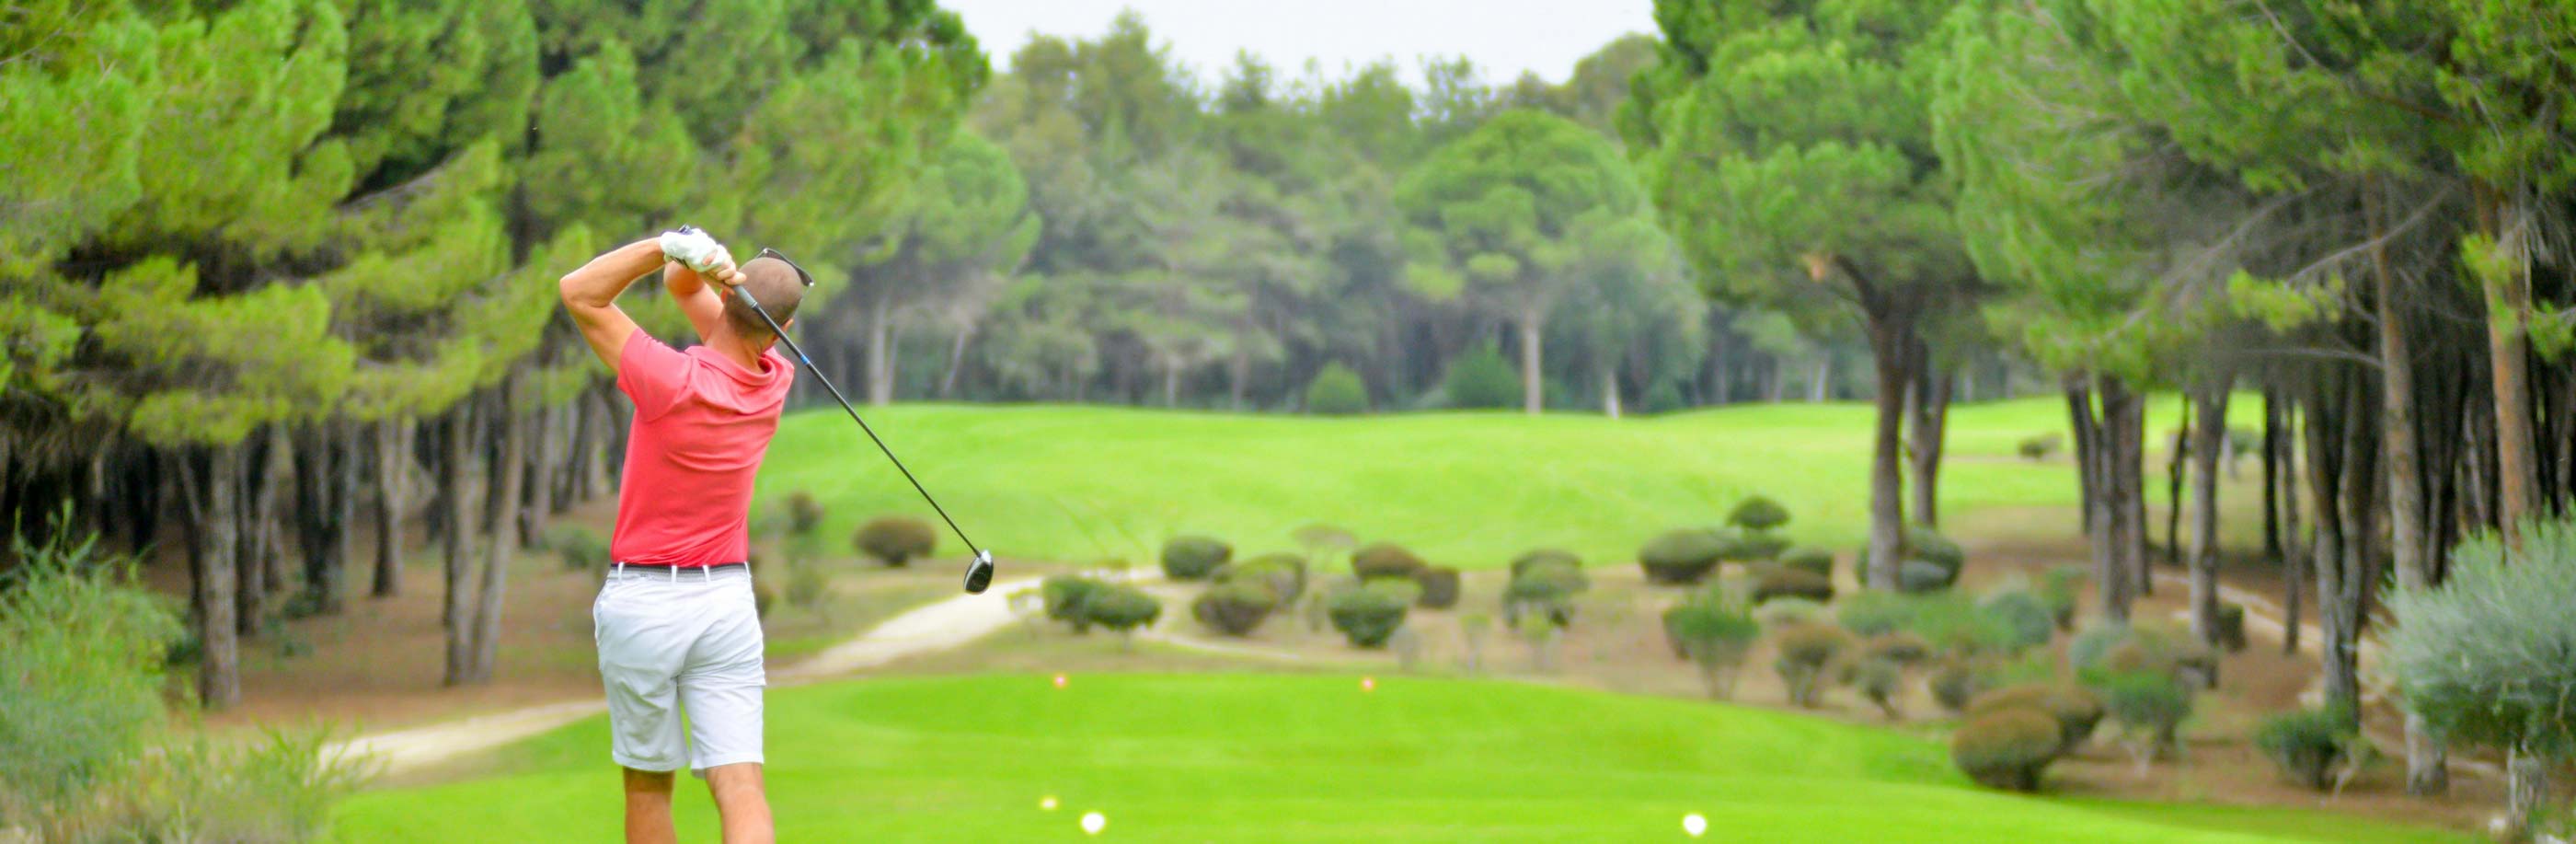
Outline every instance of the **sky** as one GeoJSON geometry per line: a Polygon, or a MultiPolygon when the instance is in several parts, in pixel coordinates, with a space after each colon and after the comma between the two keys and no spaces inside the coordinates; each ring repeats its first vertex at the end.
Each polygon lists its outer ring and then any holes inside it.
{"type": "Polygon", "coordinates": [[[1001,71],[1032,31],[1053,35],[1084,37],[1102,34],[1121,10],[1132,8],[1143,16],[1156,41],[1203,80],[1214,81],[1240,50],[1248,50],[1293,76],[1312,58],[1330,78],[1379,57],[1393,57],[1409,81],[1419,81],[1417,56],[1466,55],[1490,84],[1506,84],[1529,70],[1552,82],[1563,82],[1579,59],[1622,34],[1654,31],[1651,0],[1223,0],[942,0],[942,7],[957,11],[1001,71]]]}

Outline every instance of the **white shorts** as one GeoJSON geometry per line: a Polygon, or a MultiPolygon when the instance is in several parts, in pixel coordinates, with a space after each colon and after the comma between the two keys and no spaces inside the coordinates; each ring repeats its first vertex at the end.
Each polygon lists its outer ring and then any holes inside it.
{"type": "Polygon", "coordinates": [[[748,570],[739,566],[720,571],[614,566],[594,604],[595,636],[612,729],[612,759],[627,769],[664,772],[688,768],[702,776],[706,768],[763,760],[764,642],[748,570]]]}

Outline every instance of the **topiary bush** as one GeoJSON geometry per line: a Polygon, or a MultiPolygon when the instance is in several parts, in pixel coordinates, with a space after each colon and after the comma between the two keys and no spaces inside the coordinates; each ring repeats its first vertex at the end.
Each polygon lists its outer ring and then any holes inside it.
{"type": "Polygon", "coordinates": [[[1775,500],[1763,495],[1757,494],[1748,497],[1737,504],[1726,518],[1728,524],[1751,531],[1769,531],[1787,524],[1791,517],[1787,510],[1775,500]]]}
{"type": "Polygon", "coordinates": [[[2069,648],[2069,662],[2079,677],[2093,683],[2096,677],[2126,672],[2150,672],[2174,677],[2202,686],[2217,675],[2218,654],[2186,629],[2176,624],[2138,620],[2128,625],[2102,628],[2109,632],[2094,632],[2091,642],[2081,635],[2069,648]]]}
{"type": "Polygon", "coordinates": [[[1326,595],[1326,608],[1332,625],[1343,634],[1352,646],[1362,648],[1382,648],[1403,623],[1414,596],[1409,582],[1383,580],[1344,586],[1326,595]]]}
{"type": "Polygon", "coordinates": [[[1305,391],[1304,405],[1307,412],[1322,415],[1348,415],[1366,413],[1369,407],[1367,390],[1359,375],[1348,367],[1337,361],[1329,363],[1317,372],[1305,391]]]}
{"type": "Polygon", "coordinates": [[[2026,589],[2006,588],[1989,593],[1978,602],[1978,609],[1996,620],[2011,636],[2005,646],[2013,652],[2028,648],[2044,646],[2052,639],[2056,629],[2055,615],[2042,598],[2026,589]]]}
{"type": "Polygon", "coordinates": [[[1960,546],[1931,528],[1918,524],[1907,525],[1902,537],[1905,559],[1929,562],[1944,569],[1946,576],[1943,586],[1954,584],[1964,567],[1965,555],[1960,546]]]}
{"type": "Polygon", "coordinates": [[[1412,579],[1425,565],[1424,561],[1407,549],[1395,544],[1380,542],[1361,547],[1352,556],[1352,566],[1355,574],[1362,579],[1395,578],[1412,579]]]}
{"type": "Polygon", "coordinates": [[[2347,709],[2321,708],[2275,714],[2264,718],[2254,734],[2254,743],[2294,782],[2316,791],[2326,791],[2333,787],[2339,773],[2354,756],[2354,749],[2359,738],[2356,720],[2347,709]]]}
{"type": "Polygon", "coordinates": [[[1908,596],[1880,591],[1865,591],[1855,594],[1836,605],[1834,612],[1836,619],[1842,626],[1860,636],[1874,636],[1908,628],[1913,624],[1916,614],[1916,600],[1908,596]]]}
{"type": "Polygon", "coordinates": [[[2094,682],[2106,712],[2119,725],[2122,742],[2142,767],[2155,758],[2168,756],[2179,747],[2178,730],[2192,712],[2194,698],[2191,689],[2170,673],[2146,672],[2120,672],[2097,678],[2094,682]]]}
{"type": "Polygon", "coordinates": [[[2043,575],[2038,593],[2050,609],[2059,630],[2072,630],[2080,592],[2091,573],[2083,566],[2061,565],[2050,568],[2043,575]]]}
{"type": "Polygon", "coordinates": [[[1801,598],[1822,603],[1829,602],[1834,594],[1833,584],[1824,577],[1802,570],[1780,568],[1765,571],[1758,578],[1751,592],[1751,600],[1757,605],[1783,597],[1801,598]]]}
{"type": "Polygon", "coordinates": [[[1953,578],[1950,571],[1934,563],[1920,560],[1906,560],[1900,564],[1898,571],[1899,591],[1908,594],[1924,594],[1945,590],[1951,585],[1953,578]]]}
{"type": "Polygon", "coordinates": [[[607,538],[597,531],[581,525],[561,524],[549,529],[544,536],[546,547],[556,553],[564,568],[569,569],[605,570],[611,563],[610,543],[607,538]]]}
{"type": "Polygon", "coordinates": [[[1678,652],[1700,669],[1712,699],[1731,698],[1735,677],[1762,628],[1745,608],[1731,603],[1703,598],[1683,603],[1667,610],[1663,617],[1666,634],[1678,652]]]}
{"type": "Polygon", "coordinates": [[[1851,645],[1850,635],[1839,627],[1811,622],[1791,626],[1781,630],[1775,642],[1778,653],[1775,668],[1787,686],[1791,704],[1812,709],[1819,704],[1829,667],[1851,645]]]}
{"type": "Polygon", "coordinates": [[[1966,658],[2010,655],[2019,651],[2022,634],[2003,617],[1987,612],[1965,596],[1951,592],[1915,597],[1910,600],[1912,616],[1906,627],[1942,651],[1966,658]]]}
{"type": "Polygon", "coordinates": [[[2218,608],[2216,632],[2220,647],[2231,654],[2244,651],[2248,646],[2245,624],[2246,607],[2232,602],[2222,602],[2218,608]]]}
{"type": "Polygon", "coordinates": [[[1821,577],[1831,579],[1835,560],[1830,551],[1821,548],[1803,547],[1793,547],[1778,554],[1776,558],[1779,565],[1784,568],[1809,572],[1821,577]]]}
{"type": "Polygon", "coordinates": [[[2048,433],[2025,438],[2017,444],[2017,453],[2025,459],[2035,461],[2043,460],[2054,454],[2062,447],[2063,435],[2058,433],[2048,433]]]}
{"type": "Polygon", "coordinates": [[[1730,530],[1718,532],[1725,545],[1720,559],[1731,561],[1772,561],[1792,545],[1788,538],[1775,532],[1755,530],[1730,530]]]}
{"type": "Polygon", "coordinates": [[[930,554],[935,549],[937,534],[930,525],[918,519],[901,516],[881,516],[867,522],[854,534],[853,543],[857,551],[890,567],[903,567],[912,559],[930,554]]]}
{"type": "Polygon", "coordinates": [[[2576,519],[2524,522],[2520,548],[2510,548],[2495,534],[2476,535],[2454,548],[2450,572],[2440,585],[2391,591],[2385,604],[2396,624],[2382,633],[2382,664],[2397,680],[2398,697],[2436,733],[2465,744],[2510,750],[2511,815],[2523,818],[2538,807],[2527,804],[2548,768],[2576,745],[2576,660],[2568,658],[2576,638],[2576,599],[2576,519]]]}
{"type": "Polygon", "coordinates": [[[1468,409],[1505,408],[1517,406],[1523,398],[1520,376],[1504,358],[1493,343],[1488,342],[1471,347],[1452,360],[1443,376],[1442,387],[1448,407],[1468,409]]]}
{"type": "Polygon", "coordinates": [[[1569,625],[1574,613],[1573,601],[1575,596],[1588,589],[1588,581],[1579,569],[1564,565],[1543,564],[1529,567],[1507,583],[1502,598],[1506,622],[1517,628],[1522,617],[1529,614],[1543,614],[1559,627],[1569,625]]]}
{"type": "Polygon", "coordinates": [[[1901,666],[1891,661],[1865,656],[1853,665],[1849,681],[1851,686],[1867,700],[1878,707],[1889,721],[1900,720],[1902,716],[1898,703],[1902,695],[1903,675],[1901,666]]]}
{"type": "Polygon", "coordinates": [[[1278,603],[1283,607],[1293,604],[1303,595],[1308,577],[1304,558],[1292,553],[1271,553],[1222,566],[1210,576],[1212,581],[1222,583],[1253,581],[1266,584],[1278,598],[1278,603]]]}
{"type": "Polygon", "coordinates": [[[2014,708],[1974,715],[1952,735],[1951,752],[1953,763],[1973,780],[1988,787],[2023,792],[2036,791],[2044,769],[2060,755],[2058,724],[2038,711],[2027,708],[2014,708]]]}
{"type": "Polygon", "coordinates": [[[1440,566],[1427,566],[1417,571],[1413,579],[1420,590],[1417,606],[1427,609],[1448,609],[1455,606],[1459,599],[1461,591],[1461,574],[1457,568],[1440,566]]]}
{"type": "Polygon", "coordinates": [[[818,529],[825,515],[825,510],[817,499],[808,491],[798,490],[789,494],[784,502],[790,532],[799,535],[809,534],[818,529]]]}
{"type": "Polygon", "coordinates": [[[1509,572],[1512,577],[1518,578],[1529,568],[1541,565],[1558,565],[1579,570],[1583,567],[1580,557],[1568,551],[1550,548],[1530,550],[1514,558],[1509,564],[1509,572]]]}
{"type": "Polygon", "coordinates": [[[1225,635],[1237,637],[1248,636],[1281,605],[1279,596],[1266,581],[1254,577],[1214,585],[1199,595],[1192,603],[1192,615],[1201,623],[1225,635]]]}
{"type": "Polygon", "coordinates": [[[1984,676],[1965,662],[1954,661],[1943,664],[1927,678],[1927,685],[1937,703],[1946,710],[1955,713],[1964,712],[1974,698],[1988,690],[1988,685],[1984,676]]]}
{"type": "Polygon", "coordinates": [[[1796,625],[1810,623],[1820,623],[1828,616],[1823,605],[1809,600],[1798,598],[1779,598],[1753,608],[1752,615],[1766,629],[1783,630],[1796,625]]]}
{"type": "Polygon", "coordinates": [[[1901,666],[1910,666],[1918,664],[1929,658],[1935,651],[1928,642],[1918,635],[1905,631],[1894,631],[1870,637],[1863,642],[1861,652],[1865,658],[1882,660],[1901,666]]]}
{"type": "Polygon", "coordinates": [[[1219,539],[1202,535],[1180,535],[1167,540],[1160,551],[1160,564],[1166,576],[1174,580],[1186,581],[1206,579],[1232,558],[1233,548],[1219,539]]]}
{"type": "Polygon", "coordinates": [[[1066,623],[1078,634],[1087,632],[1092,621],[1084,608],[1092,597],[1106,589],[1108,584],[1097,579],[1078,575],[1053,575],[1045,578],[1041,584],[1044,611],[1048,619],[1066,623]]]}
{"type": "Polygon", "coordinates": [[[1088,622],[1117,632],[1132,645],[1132,634],[1136,630],[1149,625],[1160,617],[1162,602],[1140,589],[1124,584],[1108,585],[1092,594],[1082,602],[1082,611],[1088,622]]]}
{"type": "Polygon", "coordinates": [[[1648,580],[1653,583],[1668,585],[1686,585],[1700,583],[1715,569],[1728,549],[1728,538],[1714,531],[1693,528],[1670,531],[1651,540],[1638,551],[1638,560],[1648,580]]]}
{"type": "Polygon", "coordinates": [[[1971,699],[1965,711],[1970,719],[1995,712],[2013,709],[2025,709],[2041,713],[2055,720],[2061,731],[2060,755],[2072,752],[2090,738],[2105,715],[2105,706],[2100,696],[2083,686],[2058,682],[2036,682],[2003,687],[1982,693],[1971,699]]]}

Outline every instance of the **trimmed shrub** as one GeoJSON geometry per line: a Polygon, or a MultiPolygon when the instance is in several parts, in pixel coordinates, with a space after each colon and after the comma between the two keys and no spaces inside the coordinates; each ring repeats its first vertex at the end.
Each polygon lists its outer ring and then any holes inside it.
{"type": "Polygon", "coordinates": [[[1908,594],[1926,594],[1947,589],[1953,581],[1950,572],[1937,564],[1920,560],[1907,560],[1900,564],[1898,571],[1899,591],[1908,594]]]}
{"type": "Polygon", "coordinates": [[[1908,628],[1913,624],[1916,615],[1915,600],[1905,595],[1867,590],[1855,594],[1836,605],[1835,612],[1836,620],[1847,629],[1861,636],[1874,636],[1908,628]]]}
{"type": "Polygon", "coordinates": [[[1427,609],[1448,609],[1455,606],[1461,594],[1461,573],[1454,567],[1428,566],[1417,571],[1413,579],[1420,590],[1417,606],[1427,609]]]}
{"type": "Polygon", "coordinates": [[[918,519],[900,516],[881,516],[864,524],[854,535],[853,544],[859,552],[890,567],[902,567],[914,558],[927,555],[935,549],[937,534],[930,525],[918,519]]]}
{"type": "Polygon", "coordinates": [[[2245,624],[2246,608],[2239,603],[2223,602],[2218,606],[2217,627],[2217,637],[2221,648],[2230,653],[2243,652],[2248,646],[2245,624]]]}
{"type": "Polygon", "coordinates": [[[1821,577],[1831,579],[1835,560],[1830,551],[1821,548],[1803,547],[1795,547],[1784,551],[1777,555],[1777,562],[1784,568],[1809,572],[1821,577]]]}
{"type": "Polygon", "coordinates": [[[1700,583],[1713,571],[1729,548],[1728,537],[1707,529],[1681,529],[1667,532],[1651,540],[1638,551],[1638,560],[1649,582],[1667,585],[1684,585],[1700,583]]]}
{"type": "Polygon", "coordinates": [[[1137,629],[1151,624],[1160,617],[1162,602],[1140,589],[1124,584],[1106,585],[1082,602],[1082,611],[1088,622],[1127,635],[1137,629]]]}
{"type": "Polygon", "coordinates": [[[165,655],[182,634],[180,609],[135,579],[132,561],[107,557],[94,537],[72,540],[67,512],[55,521],[53,538],[38,547],[13,537],[15,566],[0,571],[0,796],[0,810],[13,798],[69,810],[113,771],[146,754],[151,731],[166,719],[162,692],[165,655]]]}
{"type": "Polygon", "coordinates": [[[1233,550],[1230,545],[1216,538],[1200,535],[1181,535],[1167,540],[1160,551],[1160,565],[1168,578],[1184,581],[1205,579],[1231,559],[1233,550]]]}
{"type": "Polygon", "coordinates": [[[1239,637],[1247,636],[1280,606],[1280,599],[1270,584],[1260,579],[1249,578],[1213,585],[1192,602],[1192,616],[1207,626],[1225,635],[1239,637]]]}
{"type": "Polygon", "coordinates": [[[2100,664],[2104,656],[2128,638],[2128,627],[2119,624],[2097,621],[2076,634],[2070,641],[2066,649],[2066,660],[2069,671],[2080,676],[2100,664]]]}
{"type": "Polygon", "coordinates": [[[1506,622],[1517,628],[1523,615],[1535,613],[1543,614],[1558,626],[1569,625],[1574,612],[1573,597],[1588,589],[1588,582],[1578,569],[1560,565],[1536,565],[1529,568],[1506,584],[1503,599],[1506,622]]]}
{"type": "Polygon", "coordinates": [[[2043,575],[2038,594],[2049,607],[2058,628],[2062,630],[2072,630],[2079,594],[2091,573],[2083,566],[2061,565],[2050,568],[2043,575]]]}
{"type": "Polygon", "coordinates": [[[2576,580],[2576,519],[2524,522],[2521,548],[2511,549],[2494,533],[2481,533],[2456,546],[2449,574],[2440,585],[2391,591],[2385,604],[2397,623],[2383,631],[2382,665],[2397,679],[2398,696],[2436,732],[2462,744],[2512,749],[2529,755],[2521,768],[2576,748],[2576,714],[2567,703],[2576,697],[2576,660],[2567,659],[2568,643],[2576,640],[2576,580]]]}
{"type": "Polygon", "coordinates": [[[2007,686],[1982,693],[1971,699],[1965,711],[1971,719],[2003,710],[2026,709],[2041,713],[2055,720],[2061,731],[2060,754],[2070,753],[2092,735],[2105,714],[2104,704],[2099,696],[2085,687],[2068,683],[2046,682],[2007,686]]]}
{"type": "Polygon", "coordinates": [[[1292,531],[1292,538],[1302,547],[1316,554],[1329,550],[1349,549],[1356,545],[1356,539],[1350,531],[1337,526],[1320,523],[1309,523],[1292,531]]]}
{"type": "Polygon", "coordinates": [[[2025,589],[2007,588],[1990,593],[1978,602],[1978,609],[1997,620],[2003,628],[2011,633],[2008,649],[2016,652],[2022,649],[2046,645],[2054,635],[2056,624],[2054,614],[2040,597],[2025,589]]]}
{"type": "Polygon", "coordinates": [[[1988,690],[1989,686],[1985,678],[1966,663],[1953,661],[1944,664],[1928,678],[1927,685],[1937,703],[1945,709],[1954,713],[1964,712],[1974,698],[1988,690]]]}
{"type": "Polygon", "coordinates": [[[1799,598],[1779,598],[1753,608],[1752,616],[1767,629],[1784,629],[1801,624],[1822,622],[1827,616],[1824,606],[1811,600],[1799,598]]]}
{"type": "Polygon", "coordinates": [[[2030,708],[2012,708],[1973,716],[1951,736],[1951,753],[1954,764],[1976,782],[1994,788],[2025,792],[2036,791],[2044,768],[2059,756],[2059,726],[2046,715],[2030,708]]]}
{"type": "Polygon", "coordinates": [[[1571,552],[1552,548],[1530,550],[1518,556],[1510,562],[1509,571],[1512,577],[1518,578],[1529,568],[1541,565],[1559,565],[1579,570],[1582,566],[1581,558],[1571,552]]]}
{"type": "Polygon", "coordinates": [[[1469,348],[1451,361],[1443,378],[1443,390],[1448,406],[1455,408],[1506,408],[1518,406],[1523,397],[1520,376],[1504,358],[1493,343],[1488,342],[1469,348]]]}
{"type": "Polygon", "coordinates": [[[1307,412],[1322,415],[1347,415],[1366,413],[1369,407],[1367,390],[1359,375],[1348,367],[1333,361],[1318,371],[1306,388],[1304,405],[1307,412]]]}
{"type": "Polygon", "coordinates": [[[2087,649],[2080,653],[2070,644],[2069,662],[2079,677],[2093,683],[2096,677],[2126,672],[2150,672],[2185,679],[2199,685],[2216,676],[2218,657],[2216,652],[2179,625],[2157,622],[2137,621],[2126,627],[2112,627],[2107,649],[2100,639],[2086,643],[2087,649]]]}
{"type": "Polygon", "coordinates": [[[1362,648],[1382,648],[1405,620],[1408,608],[1415,597],[1407,581],[1375,581],[1335,589],[1325,598],[1328,615],[1333,626],[1343,634],[1352,646],[1362,648]]]}
{"type": "Polygon", "coordinates": [[[1776,501],[1766,496],[1757,494],[1740,501],[1727,517],[1728,524],[1751,531],[1768,531],[1788,523],[1791,517],[1787,510],[1776,501]]]}
{"type": "Polygon", "coordinates": [[[2315,791],[2327,791],[2333,787],[2339,771],[2351,760],[2359,734],[2349,710],[2337,708],[2301,710],[2267,716],[2254,733],[2254,742],[2291,780],[2315,791]]]}
{"type": "Polygon", "coordinates": [[[1811,708],[1819,704],[1828,668],[1851,645],[1850,635],[1839,627],[1810,622],[1790,626],[1781,630],[1776,638],[1778,656],[1775,667],[1788,689],[1790,700],[1794,705],[1811,708]]]}
{"type": "Polygon", "coordinates": [[[1863,642],[1862,653],[1865,658],[1882,660],[1901,666],[1915,665],[1929,658],[1933,652],[1932,646],[1919,635],[1904,631],[1895,631],[1872,636],[1863,642]]]}
{"type": "Polygon", "coordinates": [[[825,515],[824,508],[809,491],[798,490],[789,494],[785,500],[785,508],[790,532],[799,535],[809,534],[819,528],[825,515]]]}
{"type": "Polygon", "coordinates": [[[1266,584],[1277,597],[1279,605],[1283,607],[1294,603],[1304,594],[1307,578],[1305,559],[1295,554],[1285,553],[1271,553],[1222,566],[1211,575],[1211,580],[1218,583],[1255,582],[1266,584]]]}
{"type": "Polygon", "coordinates": [[[1945,587],[1955,583],[1965,564],[1965,552],[1954,542],[1929,527],[1915,524],[1907,526],[1903,534],[1904,559],[1919,560],[1939,566],[1946,572],[1946,578],[1941,585],[1945,587]]]}
{"type": "Polygon", "coordinates": [[[2021,635],[2012,624],[2000,616],[1984,611],[1965,596],[1949,593],[1917,597],[1911,600],[1913,615],[1907,627],[1941,650],[1965,657],[1988,655],[2006,655],[2018,652],[2021,635]]]}
{"type": "Polygon", "coordinates": [[[1903,676],[1901,667],[1896,663],[1883,659],[1864,657],[1852,669],[1850,683],[1861,695],[1879,708],[1888,720],[1897,720],[1902,717],[1897,703],[1902,694],[1903,676]]]}
{"type": "Polygon", "coordinates": [[[2148,760],[2165,755],[2178,747],[2178,730],[2191,713],[2194,701],[2191,689],[2169,673],[2145,672],[2124,672],[2097,678],[2095,683],[2106,711],[2120,726],[2123,741],[2142,765],[2148,760]]]}
{"type": "Polygon", "coordinates": [[[2017,453],[2024,459],[2036,461],[2045,459],[2053,455],[2063,446],[2063,434],[2051,433],[2031,436],[2020,441],[2017,446],[2017,453]]]}
{"type": "Polygon", "coordinates": [[[1355,574],[1363,580],[1383,578],[1413,578],[1425,565],[1424,561],[1402,546],[1381,542],[1362,547],[1352,554],[1352,567],[1355,574]]]}
{"type": "Polygon", "coordinates": [[[1783,568],[1768,570],[1759,577],[1751,593],[1751,600],[1758,605],[1779,598],[1787,597],[1802,598],[1822,603],[1831,601],[1835,589],[1829,580],[1807,571],[1783,568]]]}
{"type": "Polygon", "coordinates": [[[560,524],[549,529],[544,536],[546,547],[556,553],[565,569],[604,570],[612,563],[609,540],[597,531],[580,525],[560,524]]]}
{"type": "Polygon", "coordinates": [[[1104,581],[1079,575],[1051,575],[1042,580],[1041,589],[1045,614],[1048,619],[1067,623],[1077,634],[1087,632],[1092,621],[1085,608],[1090,600],[1109,586],[1104,581]]]}
{"type": "Polygon", "coordinates": [[[1772,561],[1791,546],[1790,539],[1774,532],[1756,530],[1720,531],[1720,536],[1724,543],[1721,559],[1735,561],[1772,561]]]}
{"type": "Polygon", "coordinates": [[[1762,628],[1743,607],[1702,598],[1666,610],[1663,619],[1666,632],[1676,651],[1699,668],[1713,698],[1723,699],[1731,696],[1735,675],[1762,628]]]}

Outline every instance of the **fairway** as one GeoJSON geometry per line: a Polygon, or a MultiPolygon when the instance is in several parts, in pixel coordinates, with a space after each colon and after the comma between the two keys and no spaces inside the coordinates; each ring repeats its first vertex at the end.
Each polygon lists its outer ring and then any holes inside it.
{"type": "MultiPolygon", "coordinates": [[[[1761,405],[1622,419],[1580,414],[1440,413],[1337,418],[1160,411],[1098,407],[905,405],[866,411],[883,436],[976,541],[1005,558],[1149,562],[1163,538],[1201,531],[1234,542],[1240,554],[1295,548],[1292,530],[1322,522],[1350,530],[1362,541],[1395,540],[1442,565],[1488,569],[1534,547],[1565,547],[1599,563],[1625,563],[1644,540],[1673,527],[1716,524],[1737,500],[1757,492],[1778,498],[1796,516],[1788,531],[1797,541],[1846,550],[1862,542],[1866,527],[1871,407],[1848,403],[1761,405]]],[[[1941,487],[1945,513],[1989,507],[2073,506],[2078,492],[2065,456],[2034,463],[2014,456],[2023,438],[2067,430],[2063,399],[2038,398],[1953,407],[1941,487]]],[[[857,430],[834,409],[796,413],[784,420],[759,483],[764,503],[793,490],[810,491],[828,508],[827,536],[842,537],[868,516],[893,512],[936,518],[857,430]]],[[[2177,402],[2168,397],[2151,403],[2150,437],[2171,428],[2177,402]]],[[[952,537],[943,536],[942,553],[961,553],[952,537]]]]}
{"type": "MultiPolygon", "coordinates": [[[[1402,841],[1683,841],[1682,817],[1703,814],[1713,840],[1780,842],[2448,842],[2462,838],[2310,811],[2076,804],[1978,790],[1952,771],[1937,744],[1878,730],[1744,708],[1512,683],[1389,678],[1364,693],[1357,676],[1077,675],[1061,691],[1034,674],[888,680],[778,690],[771,698],[770,782],[782,841],[1081,841],[1078,817],[1098,810],[1109,822],[1102,839],[1181,842],[1402,841]]],[[[347,841],[615,840],[618,778],[604,759],[606,722],[594,718],[504,751],[510,775],[455,784],[364,793],[344,806],[336,832],[347,841]]],[[[689,840],[706,840],[714,821],[702,787],[683,782],[679,824],[689,840]]]]}

